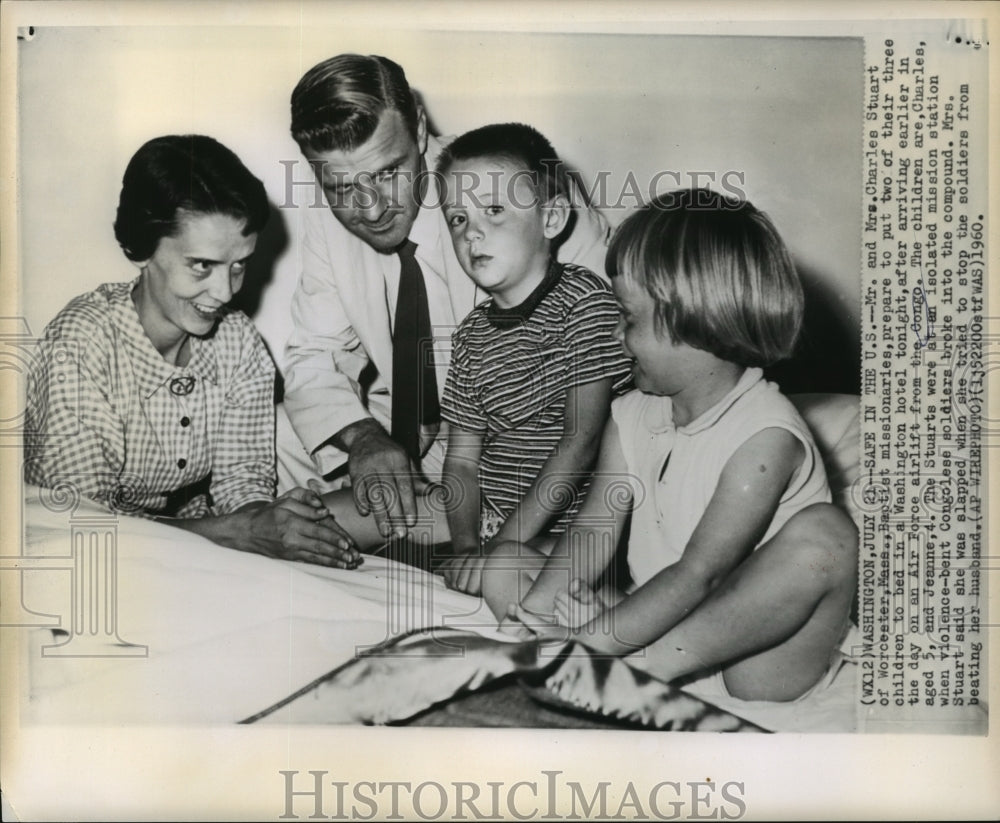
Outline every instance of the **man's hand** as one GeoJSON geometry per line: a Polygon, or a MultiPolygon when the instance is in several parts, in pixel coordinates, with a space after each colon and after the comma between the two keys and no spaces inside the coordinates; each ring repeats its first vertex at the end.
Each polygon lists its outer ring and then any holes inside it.
{"type": "Polygon", "coordinates": [[[415,494],[421,492],[428,484],[418,473],[406,452],[390,438],[383,428],[374,420],[363,420],[348,426],[338,434],[338,438],[346,447],[348,454],[348,466],[356,508],[362,516],[372,515],[382,537],[405,536],[408,530],[416,521],[416,510],[415,494]]]}
{"type": "Polygon", "coordinates": [[[295,487],[271,503],[239,512],[235,516],[244,518],[245,539],[240,547],[268,556],[282,559],[302,561],[330,567],[353,569],[363,562],[351,536],[338,525],[315,492],[295,487]]]}

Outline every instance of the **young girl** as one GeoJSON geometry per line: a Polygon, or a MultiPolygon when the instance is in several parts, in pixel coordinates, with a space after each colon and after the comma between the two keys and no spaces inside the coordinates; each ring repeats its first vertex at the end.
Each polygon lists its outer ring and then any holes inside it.
{"type": "Polygon", "coordinates": [[[576,520],[547,559],[513,544],[487,562],[482,590],[493,611],[511,631],[573,637],[599,651],[616,656],[637,652],[635,661],[666,681],[688,675],[714,672],[720,692],[743,699],[792,700],[828,681],[849,620],[857,563],[856,532],[848,517],[832,505],[821,457],[803,420],[775,385],[763,380],[761,368],[790,354],[801,324],[803,295],[789,255],[769,219],[748,203],[733,203],[708,190],[695,189],[663,195],[628,218],[612,240],[607,265],[622,315],[617,334],[632,362],[636,390],[613,403],[592,488],[576,520]],[[616,547],[630,509],[633,514],[627,556],[633,584],[627,593],[595,589],[616,547]]]}

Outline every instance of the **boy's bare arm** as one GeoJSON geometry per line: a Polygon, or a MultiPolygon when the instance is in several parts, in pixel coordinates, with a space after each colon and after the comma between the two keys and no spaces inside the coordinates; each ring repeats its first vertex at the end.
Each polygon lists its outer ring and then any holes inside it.
{"type": "Polygon", "coordinates": [[[524,543],[538,536],[560,511],[559,504],[568,502],[569,485],[578,490],[594,463],[600,447],[602,431],[608,419],[613,381],[609,378],[571,387],[567,390],[566,405],[562,435],[556,447],[543,465],[534,481],[493,539],[497,543],[508,540],[524,543]]]}
{"type": "Polygon", "coordinates": [[[627,480],[627,469],[620,445],[617,425],[610,419],[605,427],[592,483],[585,500],[575,519],[574,527],[561,537],[522,603],[527,610],[540,615],[553,615],[556,594],[567,588],[570,580],[580,578],[591,586],[608,566],[618,544],[631,503],[631,489],[627,480]],[[571,541],[597,547],[596,554],[572,550],[571,541]]]}
{"type": "Polygon", "coordinates": [[[449,429],[449,440],[444,464],[442,481],[448,489],[448,509],[446,514],[451,536],[452,548],[455,554],[478,552],[479,546],[480,514],[481,497],[478,479],[479,464],[482,451],[482,435],[452,426],[449,429]]]}
{"type": "Polygon", "coordinates": [[[711,500],[687,545],[680,561],[664,569],[612,609],[611,634],[602,629],[603,620],[595,620],[574,632],[576,638],[599,651],[610,654],[628,654],[653,642],[682,620],[740,563],[751,553],[768,529],[790,479],[803,460],[803,446],[790,432],[775,428],[757,433],[737,449],[727,462],[711,500]]]}

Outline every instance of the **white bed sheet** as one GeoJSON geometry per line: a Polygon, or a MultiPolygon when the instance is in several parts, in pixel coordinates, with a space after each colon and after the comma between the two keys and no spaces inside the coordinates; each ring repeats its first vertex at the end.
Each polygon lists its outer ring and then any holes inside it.
{"type": "MultiPolygon", "coordinates": [[[[347,571],[276,560],[221,547],[180,529],[144,519],[119,516],[112,528],[117,540],[117,634],[123,641],[147,647],[146,656],[112,656],[122,650],[111,636],[68,635],[83,657],[46,656],[42,648],[54,643],[51,629],[26,629],[21,651],[23,668],[22,719],[24,723],[231,724],[255,714],[352,658],[358,651],[400,633],[432,625],[470,629],[499,639],[493,618],[481,600],[447,589],[440,577],[370,555],[359,569],[347,571]]],[[[70,513],[53,511],[40,503],[38,489],[28,488],[25,495],[25,536],[23,554],[28,558],[66,558],[64,570],[28,569],[21,572],[22,602],[32,612],[60,616],[60,624],[70,631],[72,606],[70,561],[72,524],[108,513],[84,500],[70,513]]],[[[705,694],[696,681],[687,690],[766,728],[790,731],[852,732],[856,724],[854,665],[848,667],[819,705],[750,704],[705,694]]]]}
{"type": "MultiPolygon", "coordinates": [[[[65,723],[233,723],[261,710],[353,656],[358,649],[378,643],[392,634],[433,624],[476,629],[492,636],[495,621],[478,599],[446,589],[441,578],[377,557],[367,557],[360,569],[349,571],[275,560],[222,547],[172,526],[133,517],[119,517],[113,529],[117,538],[117,634],[123,641],[148,647],[147,656],[100,656],[122,651],[103,630],[71,637],[81,657],[43,656],[42,647],[54,643],[50,629],[28,629],[21,653],[27,672],[24,722],[65,723]]],[[[52,511],[39,503],[37,490],[27,489],[25,500],[26,531],[23,554],[29,558],[70,556],[71,515],[52,511]]],[[[30,612],[59,615],[61,626],[72,632],[71,571],[32,568],[30,559],[22,572],[22,603],[30,612]]],[[[72,514],[75,522],[104,511],[82,501],[72,514]]]]}

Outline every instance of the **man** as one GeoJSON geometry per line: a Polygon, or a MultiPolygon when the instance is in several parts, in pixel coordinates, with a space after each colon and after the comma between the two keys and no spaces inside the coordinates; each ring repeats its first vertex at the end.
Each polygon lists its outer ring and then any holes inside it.
{"type": "MultiPolygon", "coordinates": [[[[318,475],[328,478],[346,465],[359,513],[373,513],[382,535],[403,535],[415,519],[414,495],[440,476],[446,439],[436,407],[450,361],[450,334],[483,297],[455,259],[432,169],[443,145],[428,133],[426,115],[412,93],[401,67],[384,57],[343,54],[322,62],[304,75],[292,93],[292,134],[320,182],[329,209],[304,208],[303,272],[292,302],[293,330],[286,349],[285,409],[299,442],[279,425],[279,475],[282,485],[305,484],[318,475]]],[[[558,252],[559,260],[582,264],[603,274],[608,228],[601,215],[580,206],[558,252]]]]}

